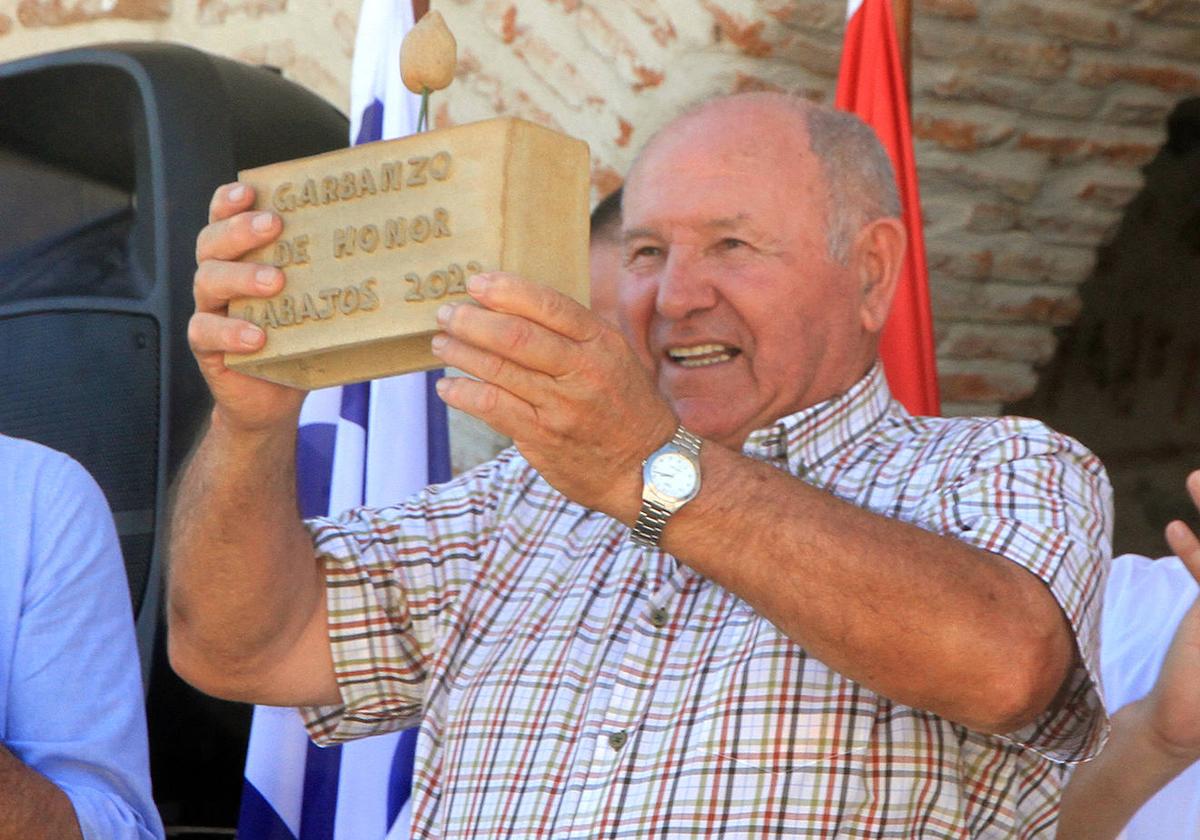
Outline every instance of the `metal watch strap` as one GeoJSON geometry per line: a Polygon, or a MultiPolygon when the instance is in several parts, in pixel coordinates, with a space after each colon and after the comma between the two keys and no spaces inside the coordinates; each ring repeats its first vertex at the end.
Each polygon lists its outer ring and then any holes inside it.
{"type": "MultiPolygon", "coordinates": [[[[675,511],[667,508],[650,499],[644,498],[637,521],[631,532],[631,538],[637,543],[647,547],[658,547],[667,521],[675,511]]],[[[697,458],[699,457],[702,439],[679,425],[669,443],[687,451],[697,458]]]]}
{"type": "Polygon", "coordinates": [[[662,533],[672,512],[650,500],[643,500],[637,521],[631,532],[631,537],[635,542],[647,547],[657,547],[661,539],[662,533]]]}

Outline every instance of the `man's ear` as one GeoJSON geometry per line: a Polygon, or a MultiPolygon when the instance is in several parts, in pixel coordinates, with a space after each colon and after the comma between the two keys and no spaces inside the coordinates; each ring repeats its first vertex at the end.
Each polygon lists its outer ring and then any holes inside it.
{"type": "Polygon", "coordinates": [[[878,218],[863,226],[856,237],[852,259],[861,297],[860,311],[863,327],[869,332],[879,334],[886,322],[903,267],[907,238],[906,230],[899,218],[878,218]]]}

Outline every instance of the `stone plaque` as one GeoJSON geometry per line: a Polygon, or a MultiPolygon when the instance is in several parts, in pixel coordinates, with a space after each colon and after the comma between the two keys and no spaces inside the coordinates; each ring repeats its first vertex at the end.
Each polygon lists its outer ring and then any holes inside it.
{"type": "Polygon", "coordinates": [[[473,272],[504,270],[553,286],[586,305],[588,300],[588,239],[589,159],[587,143],[516,118],[497,118],[239,172],[239,180],[257,190],[257,209],[272,209],[283,218],[283,233],[275,244],[247,255],[247,261],[277,264],[287,277],[283,292],[270,299],[232,300],[229,314],[257,323],[268,333],[265,348],[254,354],[226,354],[227,365],[244,373],[307,390],[440,366],[428,348],[437,309],[446,302],[469,300],[464,283],[473,272]]]}

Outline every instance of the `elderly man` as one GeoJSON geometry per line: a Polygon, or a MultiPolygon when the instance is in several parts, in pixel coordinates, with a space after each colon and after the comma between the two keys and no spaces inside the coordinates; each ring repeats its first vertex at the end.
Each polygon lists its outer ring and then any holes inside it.
{"type": "Polygon", "coordinates": [[[180,673],[206,691],[240,699],[303,706],[314,738],[327,743],[421,722],[413,833],[418,837],[1049,836],[1058,800],[1054,763],[1091,755],[1106,725],[1095,683],[1096,612],[1108,543],[1109,489],[1099,462],[1076,443],[1026,419],[914,419],[890,398],[875,354],[905,246],[887,159],[870,130],[854,118],[776,94],[717,99],[673,121],[641,154],[624,186],[620,334],[565,297],[511,275],[483,274],[468,283],[475,305],[444,308],[433,349],[447,364],[479,377],[442,379],[442,398],[514,438],[514,450],[398,506],[301,524],[295,513],[291,452],[302,394],[228,371],[220,354],[260,348],[262,332],[225,314],[230,297],[278,293],[279,271],[230,261],[280,234],[278,217],[246,212],[252,198],[242,186],[220,188],[200,243],[191,343],[217,400],[211,426],[183,482],[174,528],[170,651],[180,673]]]}

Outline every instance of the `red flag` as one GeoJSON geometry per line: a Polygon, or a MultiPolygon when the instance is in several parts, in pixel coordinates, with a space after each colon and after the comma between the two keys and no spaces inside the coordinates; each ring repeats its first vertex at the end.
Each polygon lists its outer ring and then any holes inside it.
{"type": "Polygon", "coordinates": [[[918,184],[911,137],[911,127],[905,82],[900,60],[890,0],[848,0],[848,18],[835,101],[836,107],[854,113],[874,128],[891,158],[897,181],[908,241],[906,257],[892,309],[881,337],[880,353],[888,383],[895,397],[913,414],[936,415],[940,410],[918,184]]]}

